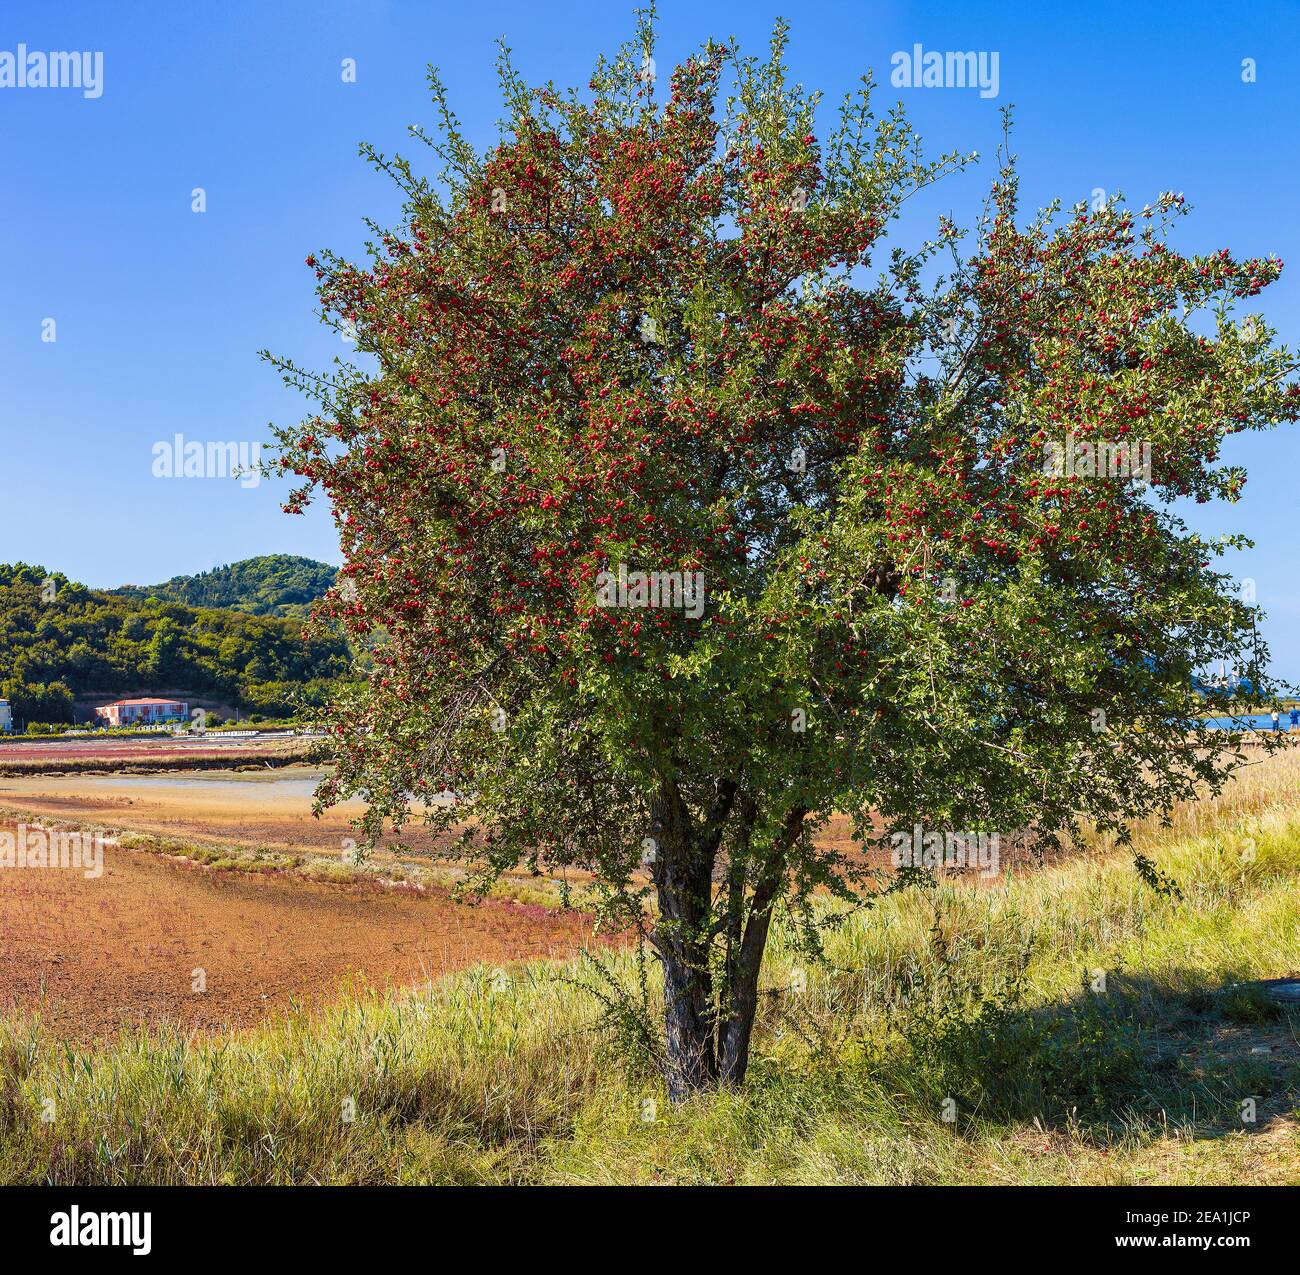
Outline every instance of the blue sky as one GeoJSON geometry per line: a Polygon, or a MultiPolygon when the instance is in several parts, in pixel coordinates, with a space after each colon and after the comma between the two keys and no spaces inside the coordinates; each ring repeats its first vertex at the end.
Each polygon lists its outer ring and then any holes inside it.
{"type": "MultiPolygon", "coordinates": [[[[454,3],[329,0],[308,3],[114,4],[11,0],[0,13],[0,50],[90,50],[104,53],[103,95],[91,101],[75,90],[0,89],[0,441],[0,560],[38,562],[95,586],[152,582],[265,552],[293,552],[338,562],[337,541],[324,508],[294,519],[279,512],[284,486],[216,481],[173,483],[153,477],[153,443],[166,439],[266,440],[268,422],[297,420],[303,407],[255,353],[264,346],[320,367],[344,348],[316,319],[307,253],[325,246],[353,254],[365,239],[362,217],[393,221],[399,204],[391,187],[356,157],[359,141],[418,155],[405,126],[431,122],[423,68],[438,64],[470,138],[488,144],[498,115],[493,41],[504,34],[528,79],[584,84],[598,53],[612,50],[632,29],[631,3],[454,3]],[[191,211],[193,188],[206,190],[207,212],[191,211]],[[356,83],[343,83],[342,59],[356,59],[356,83]],[[45,319],[55,319],[57,341],[41,341],[45,319]]],[[[903,97],[931,150],[980,150],[986,163],[944,185],[917,215],[947,211],[969,222],[987,185],[1002,104],[1013,104],[1026,205],[1120,190],[1140,206],[1164,189],[1183,191],[1195,208],[1176,241],[1180,249],[1279,254],[1290,266],[1260,306],[1288,344],[1300,346],[1300,235],[1297,121],[1300,117],[1300,9],[1294,3],[1092,3],[1086,6],[967,3],[892,4],[669,1],[660,5],[660,72],[713,35],[761,53],[778,13],[792,21],[792,75],[836,101],[872,69],[882,103],[903,97]],[[998,52],[1000,93],[889,87],[890,55],[920,42],[926,49],[998,52]],[[1257,82],[1242,83],[1242,58],[1256,59],[1257,82]]],[[[1205,531],[1244,531],[1258,542],[1233,568],[1255,582],[1278,672],[1300,680],[1300,438],[1294,430],[1237,439],[1228,457],[1248,465],[1252,478],[1239,505],[1195,512],[1194,524],[1205,531]]]]}

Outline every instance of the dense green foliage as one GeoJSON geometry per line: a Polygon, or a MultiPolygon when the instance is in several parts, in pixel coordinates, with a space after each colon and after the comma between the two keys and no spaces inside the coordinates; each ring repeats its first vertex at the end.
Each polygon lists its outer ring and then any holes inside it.
{"type": "Polygon", "coordinates": [[[10,699],[16,723],[72,721],[74,697],[102,694],[136,694],[167,690],[219,700],[245,711],[279,715],[292,712],[300,702],[319,703],[350,666],[345,640],[324,634],[305,639],[296,620],[215,608],[197,608],[172,601],[94,590],[38,566],[0,564],[0,697],[10,699]]]}
{"type": "Polygon", "coordinates": [[[111,592],[136,599],[155,598],[181,602],[194,607],[216,607],[233,609],[250,614],[305,618],[313,601],[321,597],[334,582],[337,570],[330,565],[297,555],[275,554],[247,559],[193,575],[176,576],[161,584],[146,586],[125,586],[111,592]]]}
{"type": "MultiPolygon", "coordinates": [[[[904,203],[965,163],[958,154],[927,160],[901,109],[875,113],[868,84],[818,133],[819,98],[788,80],[781,24],[766,62],[713,43],[660,79],[647,15],[632,42],[596,68],[587,90],[530,89],[501,56],[505,119],[499,141],[481,152],[459,131],[440,82],[431,74],[439,133],[414,130],[446,168],[425,177],[406,159],[365,152],[405,193],[403,219],[356,264],[328,251],[310,256],[323,320],[353,334],[368,362],[318,374],[282,358],[273,362],[320,410],[278,435],[281,468],[303,479],[288,509],[324,494],[340,527],[344,582],[321,604],[374,652],[375,674],[331,715],[339,762],[320,799],[364,798],[367,836],[444,790],[471,794],[488,870],[582,868],[602,885],[605,918],[646,929],[666,978],[666,1055],[673,1098],[744,1077],[767,933],[780,911],[799,917],[811,957],[819,954],[821,890],[854,904],[877,901],[862,865],[813,839],[819,824],[845,813],[862,841],[889,833],[895,867],[922,868],[916,848],[1035,831],[1047,845],[1091,820],[1110,832],[1223,781],[1238,757],[1228,733],[1186,727],[1203,705],[1190,683],[1196,668],[1231,666],[1268,692],[1256,614],[1215,559],[1248,543],[1239,535],[1208,542],[1180,519],[1180,501],[1237,500],[1245,473],[1219,459],[1234,436],[1300,420],[1294,357],[1248,304],[1281,273],[1278,259],[1182,254],[1174,245],[1184,197],[1163,193],[1151,205],[1024,209],[1013,158],[1004,147],[985,208],[967,231],[945,217],[912,252],[888,241],[904,203]]],[[[427,823],[448,832],[465,811],[427,802],[427,823]]]]}

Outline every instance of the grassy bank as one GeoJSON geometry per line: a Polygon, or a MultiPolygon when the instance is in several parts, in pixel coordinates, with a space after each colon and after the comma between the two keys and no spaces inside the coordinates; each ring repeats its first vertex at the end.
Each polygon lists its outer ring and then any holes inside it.
{"type": "MultiPolygon", "coordinates": [[[[755,1060],[746,1089],[669,1109],[652,1071],[598,1030],[596,1001],[573,982],[594,977],[579,964],[464,973],[405,996],[345,998],[323,1015],[294,1014],[251,1032],[213,1038],[130,1035],[93,1049],[63,1047],[31,1019],[11,1018],[0,1027],[0,1182],[582,1182],[1215,1183],[1300,1181],[1298,1015],[1235,983],[1300,972],[1300,795],[1289,753],[1251,770],[1219,801],[1180,809],[1171,830],[1139,827],[1140,844],[1179,885],[1182,899],[1157,895],[1109,848],[981,890],[952,885],[891,898],[875,910],[845,919],[829,940],[827,966],[810,965],[779,932],[767,969],[755,1060]]],[[[614,957],[616,975],[635,983],[635,954],[614,957]]]]}

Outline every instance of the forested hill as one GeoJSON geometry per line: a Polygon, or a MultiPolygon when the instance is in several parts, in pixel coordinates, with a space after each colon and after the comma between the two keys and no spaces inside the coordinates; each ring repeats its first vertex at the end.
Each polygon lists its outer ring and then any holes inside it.
{"type": "Polygon", "coordinates": [[[300,700],[323,703],[335,680],[349,672],[349,651],[343,637],[303,639],[301,620],[215,607],[197,607],[159,597],[90,589],[38,566],[0,564],[0,697],[10,699],[16,721],[72,721],[74,699],[144,693],[164,689],[222,702],[240,710],[273,716],[290,712],[300,700]]]}
{"type": "Polygon", "coordinates": [[[335,579],[336,567],[301,556],[278,554],[250,558],[198,574],[177,576],[161,584],[149,586],[124,586],[111,592],[123,596],[138,598],[152,597],[181,602],[194,607],[214,607],[229,608],[255,615],[306,617],[312,602],[323,595],[335,579]]]}

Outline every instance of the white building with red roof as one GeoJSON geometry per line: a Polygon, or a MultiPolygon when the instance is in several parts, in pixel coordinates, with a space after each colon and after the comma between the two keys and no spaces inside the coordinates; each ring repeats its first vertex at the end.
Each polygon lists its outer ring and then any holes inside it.
{"type": "Polygon", "coordinates": [[[121,726],[145,723],[163,722],[188,719],[188,702],[162,698],[123,699],[97,707],[95,716],[110,726],[121,726]]]}

